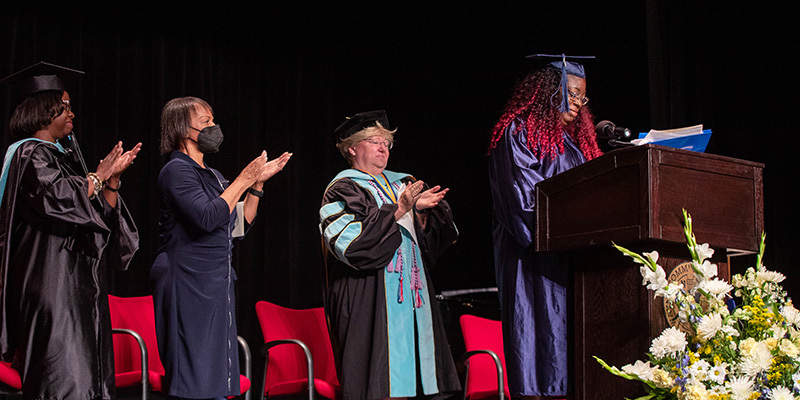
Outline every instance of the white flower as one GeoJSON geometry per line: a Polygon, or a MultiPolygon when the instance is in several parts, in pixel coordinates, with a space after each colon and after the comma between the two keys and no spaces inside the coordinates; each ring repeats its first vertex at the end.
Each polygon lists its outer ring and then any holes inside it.
{"type": "Polygon", "coordinates": [[[705,342],[711,339],[715,336],[717,332],[721,330],[722,326],[722,317],[718,314],[712,314],[710,315],[704,315],[701,319],[696,328],[698,336],[705,342]]]}
{"type": "Polygon", "coordinates": [[[794,389],[796,389],[800,390],[800,372],[798,372],[793,375],[792,376],[792,380],[794,385],[794,389]]]}
{"type": "Polygon", "coordinates": [[[680,390],[677,392],[679,400],[695,400],[708,399],[710,395],[708,391],[702,383],[693,383],[686,386],[684,390],[680,390]]]}
{"type": "Polygon", "coordinates": [[[654,292],[655,297],[661,296],[668,302],[675,302],[678,296],[683,289],[683,284],[676,282],[670,282],[667,286],[657,290],[654,292]]]}
{"type": "Polygon", "coordinates": [[[771,391],[768,398],[771,400],[794,400],[794,397],[792,393],[789,389],[782,386],[778,386],[771,391]]]}
{"type": "Polygon", "coordinates": [[[695,271],[699,273],[698,280],[699,281],[710,279],[716,276],[718,272],[717,265],[715,264],[711,264],[707,259],[701,264],[695,261],[691,261],[695,270],[695,271]]]}
{"type": "Polygon", "coordinates": [[[701,262],[713,256],[714,252],[715,251],[711,248],[710,248],[708,243],[703,243],[705,244],[697,245],[695,246],[695,250],[698,256],[699,261],[701,262]]]}
{"type": "Polygon", "coordinates": [[[781,273],[774,271],[770,271],[765,269],[757,272],[757,280],[764,282],[779,283],[785,280],[785,276],[781,273]]]}
{"type": "MultiPolygon", "coordinates": [[[[738,337],[739,336],[739,332],[733,327],[729,325],[723,325],[721,329],[723,333],[727,336],[734,336],[738,337]]],[[[735,347],[735,343],[733,343],[734,345],[735,347]]]]}
{"type": "Polygon", "coordinates": [[[697,287],[713,295],[718,298],[730,292],[734,288],[725,281],[718,278],[713,278],[715,279],[706,280],[700,283],[697,287]]]}
{"type": "Polygon", "coordinates": [[[674,383],[674,379],[665,371],[657,367],[653,371],[653,377],[652,382],[659,388],[665,389],[666,388],[671,388],[673,383],[674,383]]]}
{"type": "Polygon", "coordinates": [[[659,257],[659,253],[657,251],[653,251],[651,252],[644,252],[643,255],[649,259],[653,264],[656,264],[659,257]]]}
{"type": "Polygon", "coordinates": [[[775,325],[773,325],[771,329],[772,329],[773,334],[772,335],[773,338],[780,339],[784,338],[786,336],[787,332],[783,327],[775,325]]]}
{"type": "Polygon", "coordinates": [[[751,378],[744,376],[739,377],[735,377],[731,378],[727,386],[730,390],[731,394],[731,400],[748,400],[753,391],[753,382],[751,378]]]}
{"type": "Polygon", "coordinates": [[[782,339],[779,344],[778,348],[780,354],[785,355],[791,358],[796,358],[800,355],[800,351],[790,340],[786,339],[782,339]]]}
{"type": "Polygon", "coordinates": [[[728,363],[722,363],[722,364],[711,367],[708,373],[708,378],[715,383],[722,385],[724,382],[727,375],[727,369],[728,363]]]}
{"type": "Polygon", "coordinates": [[[654,339],[650,348],[650,353],[657,358],[662,358],[668,355],[674,355],[684,350],[687,344],[685,333],[673,327],[671,327],[664,330],[660,336],[654,339]]]}
{"type": "Polygon", "coordinates": [[[702,359],[697,361],[689,366],[689,372],[690,376],[700,382],[708,380],[709,378],[708,374],[711,367],[709,363],[705,360],[702,359]]]}
{"type": "Polygon", "coordinates": [[[754,376],[759,373],[767,370],[771,365],[772,359],[773,357],[766,342],[755,342],[751,337],[739,344],[743,357],[739,365],[739,368],[741,372],[748,376],[754,376]]]}
{"type": "Polygon", "coordinates": [[[658,264],[656,270],[654,271],[647,266],[640,267],[640,272],[643,276],[643,280],[642,284],[647,286],[648,289],[656,291],[662,289],[668,285],[668,281],[666,279],[666,274],[664,269],[658,264]]]}
{"type": "Polygon", "coordinates": [[[800,324],[800,311],[791,305],[787,305],[782,309],[780,313],[785,319],[787,323],[794,325],[800,324]]]}
{"type": "Polygon", "coordinates": [[[633,365],[629,364],[622,367],[622,371],[627,374],[636,376],[643,380],[653,381],[653,372],[657,367],[651,365],[649,361],[643,363],[641,360],[637,360],[633,365]]]}

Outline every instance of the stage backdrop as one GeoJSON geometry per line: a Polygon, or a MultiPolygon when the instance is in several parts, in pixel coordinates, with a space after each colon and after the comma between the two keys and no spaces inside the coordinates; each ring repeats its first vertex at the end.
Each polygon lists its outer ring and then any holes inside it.
{"type": "MultiPolygon", "coordinates": [[[[122,193],[140,229],[143,242],[128,271],[114,275],[112,293],[124,296],[149,294],[148,272],[158,246],[158,198],[154,187],[164,159],[158,154],[160,109],[170,98],[192,95],[209,101],[226,136],[220,153],[206,158],[230,180],[264,148],[273,156],[289,150],[295,154],[285,170],[267,182],[257,223],[235,250],[240,331],[252,344],[262,341],[253,305],[261,299],[292,307],[321,306],[321,256],[317,212],[323,190],[334,175],[348,165],[335,149],[332,131],[345,117],[366,110],[386,109],[392,126],[399,128],[388,169],[408,172],[430,184],[451,188],[448,196],[462,237],[431,272],[437,291],[494,286],[491,233],[491,206],[485,155],[490,133],[514,84],[534,66],[523,57],[532,53],[562,53],[597,56],[586,63],[589,104],[598,120],[607,119],[638,132],[702,124],[715,131],[707,152],[765,163],[765,205],[769,266],[789,276],[790,295],[796,292],[800,275],[793,270],[798,258],[793,249],[798,215],[791,196],[797,135],[795,124],[797,77],[787,60],[796,12],[752,9],[750,5],[645,0],[625,2],[558,5],[535,1],[518,4],[418,2],[379,2],[358,6],[326,2],[268,2],[263,5],[186,5],[182,8],[160,5],[55,6],[44,2],[4,2],[0,7],[0,74],[4,76],[41,60],[87,71],[84,77],[68,84],[77,118],[75,129],[91,170],[118,139],[128,148],[138,142],[145,144],[135,164],[125,173],[122,193]]],[[[0,120],[5,126],[15,103],[4,88],[0,95],[0,120]]],[[[4,126],[0,149],[10,142],[4,126]]],[[[601,204],[596,213],[615,204],[601,204]]]]}

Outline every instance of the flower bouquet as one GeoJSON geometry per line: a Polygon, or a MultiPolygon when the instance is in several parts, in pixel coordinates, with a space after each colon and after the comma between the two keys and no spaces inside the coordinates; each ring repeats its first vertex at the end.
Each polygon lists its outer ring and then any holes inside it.
{"type": "Polygon", "coordinates": [[[668,281],[664,269],[658,264],[658,252],[638,254],[614,244],[616,248],[639,264],[645,286],[670,305],[677,308],[683,329],[672,327],[665,329],[651,344],[646,361],[639,360],[620,369],[609,365],[599,358],[594,358],[608,371],[623,378],[643,382],[647,394],[636,400],[675,399],[768,400],[800,399],[800,311],[795,308],[780,284],[786,278],[781,273],[767,270],[762,264],[765,235],[762,236],[755,267],[751,267],[742,275],[734,275],[731,284],[717,277],[717,267],[709,261],[714,251],[706,244],[698,245],[692,230],[691,216],[684,209],[684,231],[697,284],[692,288],[684,288],[683,284],[668,281]],[[741,303],[736,307],[729,301],[732,291],[741,303]]]}

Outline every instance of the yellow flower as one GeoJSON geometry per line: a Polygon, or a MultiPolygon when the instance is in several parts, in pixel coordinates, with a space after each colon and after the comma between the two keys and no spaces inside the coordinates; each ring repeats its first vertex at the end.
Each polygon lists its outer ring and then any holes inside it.
{"type": "Polygon", "coordinates": [[[774,350],[778,345],[778,340],[775,338],[769,338],[765,340],[765,342],[770,351],[774,350]]]}

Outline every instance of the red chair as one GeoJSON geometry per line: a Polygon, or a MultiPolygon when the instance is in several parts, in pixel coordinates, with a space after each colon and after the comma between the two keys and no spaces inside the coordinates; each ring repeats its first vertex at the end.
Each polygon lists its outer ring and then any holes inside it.
{"type": "Polygon", "coordinates": [[[341,399],[341,390],[335,368],[335,364],[325,314],[323,308],[297,310],[286,308],[264,301],[259,301],[256,305],[256,311],[265,341],[264,352],[266,358],[262,399],[301,394],[307,392],[310,400],[314,399],[316,395],[332,400],[341,399]],[[288,343],[292,346],[282,346],[288,343]]]}
{"type": "MultiPolygon", "coordinates": [[[[109,301],[111,320],[114,335],[114,350],[116,381],[117,388],[131,388],[141,385],[143,400],[149,399],[149,387],[154,391],[163,394],[162,387],[165,371],[159,355],[157,344],[153,301],[151,296],[133,297],[126,298],[109,295],[109,301]]],[[[249,348],[243,338],[238,337],[239,344],[242,349],[244,365],[244,375],[240,375],[240,387],[245,399],[250,400],[250,379],[251,365],[249,348]]]]}
{"type": "Polygon", "coordinates": [[[11,367],[10,363],[2,361],[0,361],[0,397],[5,396],[11,396],[21,394],[22,383],[20,374],[17,370],[11,367]]]}
{"type": "Polygon", "coordinates": [[[473,400],[484,399],[497,399],[502,400],[509,396],[503,346],[502,326],[500,321],[493,320],[465,314],[460,317],[460,323],[465,344],[466,352],[461,359],[467,367],[466,381],[464,391],[464,398],[473,400]],[[502,379],[503,385],[502,390],[498,384],[502,379]],[[482,356],[472,358],[477,355],[482,356]]]}

